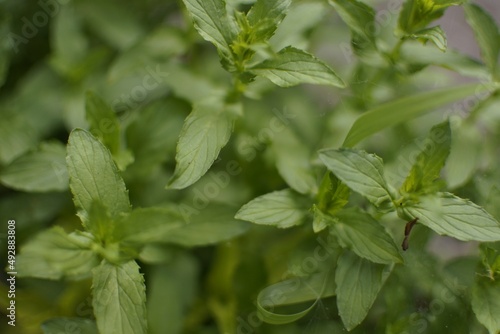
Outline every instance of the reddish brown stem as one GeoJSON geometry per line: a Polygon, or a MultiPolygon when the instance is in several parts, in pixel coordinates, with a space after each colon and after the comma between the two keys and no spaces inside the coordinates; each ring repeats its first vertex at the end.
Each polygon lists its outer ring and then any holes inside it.
{"type": "Polygon", "coordinates": [[[409,236],[414,225],[417,223],[418,219],[419,218],[414,218],[414,219],[408,222],[405,226],[405,230],[404,232],[405,236],[402,244],[402,248],[405,252],[408,249],[409,245],[409,236]]]}

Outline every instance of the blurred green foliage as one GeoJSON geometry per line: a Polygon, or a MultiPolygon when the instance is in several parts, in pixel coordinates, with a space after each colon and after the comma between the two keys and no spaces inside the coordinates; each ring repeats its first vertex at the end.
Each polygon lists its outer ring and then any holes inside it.
{"type": "Polygon", "coordinates": [[[164,334],[303,333],[500,333],[500,174],[499,23],[484,9],[471,1],[455,0],[360,1],[352,0],[180,0],[176,1],[56,0],[0,0],[0,222],[0,251],[3,269],[0,295],[1,333],[160,333],[164,334]],[[448,47],[446,34],[437,21],[451,8],[460,8],[476,39],[482,59],[475,59],[448,47]],[[16,327],[8,325],[9,288],[7,272],[16,269],[16,327]],[[16,262],[8,259],[8,220],[16,220],[16,262]]]}

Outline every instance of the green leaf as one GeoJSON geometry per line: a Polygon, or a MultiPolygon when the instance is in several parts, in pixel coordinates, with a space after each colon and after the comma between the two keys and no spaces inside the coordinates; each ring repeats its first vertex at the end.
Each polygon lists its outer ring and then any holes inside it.
{"type": "Polygon", "coordinates": [[[68,189],[68,173],[65,160],[66,152],[65,146],[58,142],[42,142],[37,150],[31,151],[19,157],[12,162],[4,169],[0,173],[0,181],[7,186],[19,190],[30,192],[64,191],[68,189]]]}
{"type": "Polygon", "coordinates": [[[297,277],[280,282],[267,287],[262,290],[257,297],[257,306],[259,315],[265,322],[277,325],[289,323],[296,321],[304,316],[312,310],[320,299],[330,297],[335,295],[335,285],[332,279],[332,275],[331,271],[327,271],[302,278],[297,277]],[[303,310],[295,313],[287,314],[276,313],[276,307],[303,303],[306,302],[313,302],[310,306],[303,310]]]}
{"type": "Polygon", "coordinates": [[[182,333],[182,329],[185,324],[185,320],[198,293],[199,284],[199,262],[194,256],[184,253],[180,253],[169,263],[152,267],[151,273],[148,273],[148,292],[147,299],[148,321],[148,334],[177,334],[182,333]],[[170,300],[174,302],[165,303],[165,300],[170,300]]]}
{"type": "Polygon", "coordinates": [[[277,53],[275,57],[264,61],[248,69],[251,73],[265,77],[280,87],[289,87],[304,83],[315,84],[330,85],[342,88],[346,85],[339,76],[327,65],[312,55],[302,50],[291,47],[286,47],[277,53]]]}
{"type": "Polygon", "coordinates": [[[406,62],[420,66],[425,66],[431,64],[445,68],[456,72],[462,75],[481,79],[489,75],[488,69],[482,64],[471,57],[449,49],[444,53],[433,47],[428,47],[419,43],[413,43],[409,41],[403,44],[400,51],[401,59],[406,62]]]}
{"type": "Polygon", "coordinates": [[[147,329],[146,298],[144,280],[143,276],[139,271],[139,267],[135,261],[130,261],[120,265],[116,265],[103,260],[101,264],[93,270],[93,300],[92,304],[96,318],[97,326],[100,333],[115,334],[147,334],[147,329]]]}
{"type": "Polygon", "coordinates": [[[451,146],[451,136],[450,123],[447,121],[433,127],[430,131],[429,136],[421,143],[424,147],[418,156],[409,174],[401,188],[405,192],[409,193],[428,192],[437,191],[435,181],[439,178],[441,169],[442,169],[450,152],[451,146]]]}
{"type": "Polygon", "coordinates": [[[464,8],[467,22],[473,30],[481,51],[481,53],[483,60],[487,66],[492,72],[494,75],[498,64],[498,59],[500,52],[500,31],[493,18],[482,8],[474,4],[466,4],[464,8]]]}
{"type": "Polygon", "coordinates": [[[59,279],[63,278],[76,279],[80,279],[88,277],[91,269],[99,264],[99,260],[96,254],[90,249],[93,241],[91,236],[86,233],[76,233],[66,234],[61,227],[56,226],[40,233],[21,247],[21,251],[16,260],[16,267],[19,277],[35,277],[49,279],[59,279]]]}
{"type": "Polygon", "coordinates": [[[334,7],[342,19],[348,26],[351,32],[351,46],[355,54],[362,60],[369,63],[380,63],[380,57],[378,53],[375,34],[377,23],[375,20],[375,12],[373,8],[364,3],[354,0],[329,0],[330,5],[334,7]]]}
{"type": "Polygon", "coordinates": [[[480,244],[480,251],[481,259],[482,263],[485,268],[488,278],[495,279],[495,275],[500,275],[500,243],[494,243],[486,244],[480,244]]]}
{"type": "Polygon", "coordinates": [[[88,1],[76,3],[76,9],[87,22],[86,26],[111,46],[120,50],[125,50],[134,45],[144,34],[144,30],[139,20],[139,15],[133,12],[133,7],[123,6],[119,3],[111,2],[104,2],[97,0],[88,0],[88,1]]]}
{"type": "Polygon", "coordinates": [[[325,175],[320,186],[316,199],[318,204],[318,208],[322,211],[331,215],[334,215],[338,211],[342,209],[348,202],[349,197],[350,193],[350,189],[343,183],[332,173],[328,171],[325,175]]]}
{"type": "Polygon", "coordinates": [[[327,5],[322,2],[293,2],[286,16],[278,27],[275,33],[269,41],[274,50],[280,50],[291,45],[305,49],[306,49],[311,39],[307,37],[307,32],[316,26],[317,22],[321,21],[327,12],[327,5]]]}
{"type": "Polygon", "coordinates": [[[132,151],[135,158],[133,164],[127,167],[127,172],[132,172],[138,176],[149,177],[155,169],[157,169],[161,163],[168,159],[173,159],[175,155],[175,148],[177,141],[185,116],[184,112],[187,108],[181,102],[174,100],[162,100],[157,103],[149,105],[141,111],[138,118],[127,127],[126,132],[127,145],[132,151]]]}
{"type": "Polygon", "coordinates": [[[391,267],[373,263],[367,260],[361,258],[349,252],[344,252],[339,258],[335,275],[338,312],[347,330],[351,330],[363,321],[375,300],[379,292],[390,273],[391,267]]]}
{"type": "Polygon", "coordinates": [[[400,12],[398,23],[398,28],[407,34],[411,34],[426,27],[431,22],[441,17],[444,13],[444,9],[450,6],[458,5],[464,2],[464,0],[406,0],[400,12]]]}
{"type": "Polygon", "coordinates": [[[184,203],[179,206],[179,213],[183,215],[187,222],[177,228],[170,231],[161,242],[175,244],[187,247],[192,247],[209,245],[214,244],[234,238],[246,232],[250,227],[248,223],[234,219],[234,208],[226,205],[216,204],[210,204],[200,212],[191,206],[186,207],[184,203]]]}
{"type": "Polygon", "coordinates": [[[436,26],[426,29],[420,30],[410,35],[411,38],[418,39],[424,42],[430,41],[434,44],[444,53],[447,49],[447,40],[445,32],[441,28],[440,26],[436,26]]]}
{"type": "Polygon", "coordinates": [[[7,221],[15,217],[16,221],[16,228],[20,230],[27,228],[31,228],[41,226],[50,222],[60,215],[63,209],[71,205],[71,200],[68,193],[53,192],[49,193],[36,193],[16,192],[0,198],[0,221],[7,221]]]}
{"type": "Polygon", "coordinates": [[[296,191],[303,194],[310,194],[316,192],[316,180],[310,160],[311,160],[309,148],[301,142],[293,132],[289,130],[285,130],[284,132],[276,136],[273,141],[272,146],[276,160],[276,166],[281,177],[286,181],[288,185],[296,191]]]}
{"type": "Polygon", "coordinates": [[[387,233],[382,225],[368,214],[356,208],[342,210],[333,217],[335,222],[332,226],[332,232],[337,238],[342,247],[347,247],[361,257],[376,263],[386,264],[397,263],[402,263],[403,260],[391,236],[387,233]]]}
{"type": "Polygon", "coordinates": [[[304,199],[299,195],[289,189],[277,191],[260,196],[245,204],[237,213],[235,218],[248,221],[262,225],[270,225],[282,228],[287,228],[302,224],[307,214],[307,206],[304,205],[304,199]]]}
{"type": "Polygon", "coordinates": [[[100,241],[109,240],[113,233],[115,228],[115,223],[110,217],[107,209],[101,202],[97,201],[93,201],[90,205],[90,209],[88,213],[89,220],[87,226],[88,230],[100,241]]]}
{"type": "Polygon", "coordinates": [[[313,229],[315,233],[317,233],[333,223],[335,221],[331,218],[347,204],[350,194],[350,189],[343,183],[331,172],[327,172],[323,178],[318,192],[316,196],[316,204],[313,205],[312,210],[314,216],[313,223],[313,229]]]}
{"type": "Polygon", "coordinates": [[[481,132],[476,125],[464,122],[459,126],[453,128],[452,135],[453,139],[451,145],[450,155],[447,160],[444,173],[449,189],[453,189],[465,184],[473,175],[479,163],[479,158],[483,144],[481,132]]]}
{"type": "Polygon", "coordinates": [[[191,113],[185,121],[178,141],[176,159],[177,164],[174,174],[169,182],[168,187],[174,189],[182,189],[189,186],[201,178],[208,170],[218,156],[221,149],[225,146],[229,139],[233,129],[234,117],[228,110],[229,106],[216,99],[195,104],[191,113]]]}
{"type": "Polygon", "coordinates": [[[181,227],[186,224],[182,215],[177,211],[172,209],[159,207],[137,208],[129,214],[118,220],[116,229],[114,232],[115,239],[124,242],[143,244],[158,242],[162,242],[168,237],[170,232],[174,229],[181,227]]]}
{"type": "Polygon", "coordinates": [[[0,151],[0,162],[5,165],[13,161],[13,160],[37,145],[39,135],[37,130],[30,124],[28,119],[24,115],[13,113],[8,113],[2,112],[2,122],[0,122],[0,147],[2,148],[0,151]]]}
{"type": "Polygon", "coordinates": [[[353,0],[329,0],[329,4],[333,6],[342,19],[356,36],[361,37],[365,40],[369,41],[370,44],[375,45],[374,27],[375,21],[375,12],[373,8],[359,1],[353,0]]]}
{"type": "Polygon", "coordinates": [[[226,6],[224,0],[183,0],[183,1],[194,21],[195,27],[203,38],[216,46],[219,52],[229,58],[232,54],[231,48],[230,46],[235,39],[237,32],[237,28],[234,23],[228,15],[226,11],[226,6]]]}
{"type": "Polygon", "coordinates": [[[468,200],[459,198],[449,193],[438,193],[438,195],[422,197],[419,203],[412,204],[404,207],[402,210],[407,212],[411,218],[418,218],[418,222],[430,228],[441,235],[447,235],[463,241],[470,241],[470,240],[487,242],[496,241],[500,241],[500,223],[493,218],[486,210],[468,200]]]}
{"type": "Polygon", "coordinates": [[[71,3],[66,6],[61,6],[60,11],[53,19],[51,29],[51,46],[53,51],[50,63],[64,75],[68,75],[71,79],[80,80],[86,73],[81,69],[86,68],[82,64],[88,51],[89,45],[88,41],[84,33],[82,18],[80,14],[71,3]]]}
{"type": "Polygon", "coordinates": [[[120,141],[120,123],[114,111],[103,99],[93,92],[87,92],[86,97],[86,118],[90,125],[90,131],[93,135],[101,140],[104,145],[108,147],[120,170],[124,170],[133,160],[130,152],[122,149],[120,141]]]}
{"type": "Polygon", "coordinates": [[[319,155],[321,160],[329,170],[333,173],[344,183],[350,188],[365,197],[376,206],[381,206],[391,201],[391,197],[388,186],[383,174],[383,164],[382,159],[375,155],[363,151],[348,149],[324,149],[319,151],[319,155]]]}
{"type": "Polygon", "coordinates": [[[108,149],[87,131],[79,129],[76,129],[71,132],[68,143],[67,152],[67,158],[68,170],[70,178],[70,187],[74,197],[74,202],[80,216],[85,225],[88,221],[88,213],[93,202],[97,201],[104,205],[108,210],[111,218],[116,218],[119,214],[130,211],[130,205],[128,197],[128,192],[108,149]]]}
{"type": "Polygon", "coordinates": [[[491,280],[488,278],[477,275],[472,289],[472,301],[471,299],[472,308],[477,318],[488,330],[490,334],[497,334],[500,330],[500,280],[491,280]]]}
{"type": "Polygon", "coordinates": [[[291,0],[286,0],[277,2],[273,1],[263,0],[257,0],[250,10],[248,11],[247,16],[249,23],[254,26],[260,21],[268,19],[272,20],[276,27],[281,22],[286,15],[286,12],[291,3],[291,0]]]}
{"type": "Polygon", "coordinates": [[[248,21],[254,30],[259,40],[267,41],[274,33],[277,27],[284,18],[292,0],[276,1],[258,0],[252,7],[247,14],[248,21]]]}
{"type": "MultiPolygon", "coordinates": [[[[7,75],[10,62],[10,56],[9,58],[10,48],[7,43],[5,42],[0,44],[0,87],[2,87],[5,81],[7,75]]],[[[10,34],[11,30],[10,24],[11,18],[10,20],[10,15],[7,15],[8,12],[2,8],[2,14],[0,14],[0,40],[4,41],[8,41],[12,43],[10,34]]]]}
{"type": "Polygon", "coordinates": [[[417,93],[417,94],[390,101],[364,113],[354,122],[343,144],[344,147],[352,147],[364,139],[382,130],[426,113],[434,109],[452,102],[474,94],[479,94],[492,88],[490,85],[478,84],[469,84],[461,86],[436,90],[429,92],[417,93]]]}
{"type": "MultiPolygon", "coordinates": [[[[169,26],[161,25],[137,42],[134,46],[117,56],[116,60],[114,60],[108,71],[108,77],[110,81],[122,80],[131,76],[137,74],[142,76],[143,84],[144,88],[155,88],[155,82],[150,80],[151,75],[148,69],[155,68],[159,65],[168,61],[174,56],[185,54],[188,46],[188,42],[184,37],[184,32],[169,26]]],[[[159,80],[155,80],[158,85],[159,87],[159,80]]]]}
{"type": "Polygon", "coordinates": [[[82,318],[78,318],[61,317],[57,318],[53,318],[44,322],[41,326],[44,334],[54,334],[69,333],[90,334],[98,334],[97,327],[95,321],[88,319],[82,318]]]}

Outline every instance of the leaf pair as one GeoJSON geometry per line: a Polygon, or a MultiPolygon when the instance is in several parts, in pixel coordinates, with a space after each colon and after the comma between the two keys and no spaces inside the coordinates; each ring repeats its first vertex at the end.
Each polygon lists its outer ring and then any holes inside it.
{"type": "Polygon", "coordinates": [[[461,240],[492,241],[500,240],[500,224],[482,208],[467,200],[461,199],[451,194],[437,192],[439,185],[436,181],[450,151],[451,137],[449,124],[445,122],[432,128],[430,135],[422,144],[423,148],[417,156],[410,173],[397,194],[392,189],[387,183],[383,175],[383,165],[381,159],[363,151],[348,149],[327,149],[320,151],[320,157],[327,167],[333,173],[350,188],[363,196],[376,206],[380,207],[384,204],[388,204],[390,210],[397,210],[399,215],[404,219],[410,220],[418,218],[418,222],[429,227],[439,234],[451,236],[461,240]]]}
{"type": "MultiPolygon", "coordinates": [[[[194,21],[195,26],[202,37],[216,46],[223,64],[231,72],[241,81],[244,77],[247,82],[257,75],[264,77],[281,87],[288,87],[303,83],[333,85],[339,87],[344,87],[344,83],[330,67],[312,55],[302,50],[289,46],[284,48],[269,58],[249,64],[255,53],[255,46],[268,41],[286,14],[290,1],[271,2],[262,0],[257,1],[246,15],[237,12],[235,18],[227,12],[225,2],[221,0],[202,1],[196,0],[183,0],[194,21]]],[[[177,167],[167,187],[177,189],[183,189],[197,181],[206,173],[230,138],[235,119],[241,114],[241,104],[229,102],[227,97],[221,97],[203,100],[195,103],[192,112],[185,121],[179,140],[176,157],[177,167]]]]}
{"type": "Polygon", "coordinates": [[[93,305],[99,331],[107,333],[146,333],[145,300],[144,280],[137,264],[133,259],[146,243],[156,242],[177,244],[187,246],[206,245],[230,238],[245,232],[248,225],[232,220],[233,210],[225,206],[209,207],[188,223],[178,207],[155,207],[132,210],[128,196],[128,191],[108,149],[86,130],[76,129],[70,135],[67,150],[67,160],[70,185],[78,215],[81,219],[86,232],[75,232],[67,235],[59,226],[41,233],[23,247],[17,263],[19,275],[53,279],[67,278],[72,279],[81,279],[93,274],[93,305]]]}
{"type": "Polygon", "coordinates": [[[291,47],[284,48],[268,60],[261,61],[255,65],[247,66],[255,54],[255,50],[260,44],[268,42],[285,16],[291,1],[289,0],[276,2],[263,0],[258,0],[246,15],[236,12],[236,17],[232,17],[227,11],[225,2],[221,0],[202,1],[198,0],[183,0],[193,20],[196,28],[203,38],[215,45],[221,57],[222,64],[231,72],[248,72],[254,75],[260,75],[266,77],[278,86],[287,87],[303,83],[323,84],[344,87],[343,81],[325,64],[307,52],[291,47]]]}

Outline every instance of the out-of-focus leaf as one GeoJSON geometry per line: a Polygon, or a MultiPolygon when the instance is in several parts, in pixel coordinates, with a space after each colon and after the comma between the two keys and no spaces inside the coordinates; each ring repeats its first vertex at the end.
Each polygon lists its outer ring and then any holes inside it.
{"type": "Polygon", "coordinates": [[[235,218],[263,225],[270,225],[282,228],[288,228],[303,223],[304,219],[307,214],[307,206],[303,205],[304,199],[300,196],[289,189],[277,191],[263,195],[254,199],[242,207],[237,213],[235,218]]]}
{"type": "Polygon", "coordinates": [[[316,192],[316,180],[310,160],[311,161],[309,149],[296,137],[292,131],[286,130],[282,133],[277,135],[273,141],[272,145],[276,159],[276,166],[280,174],[290,187],[296,191],[303,194],[310,194],[316,192]]]}
{"type": "Polygon", "coordinates": [[[218,204],[211,204],[202,210],[198,210],[193,207],[186,207],[187,204],[181,204],[178,210],[188,222],[177,228],[170,231],[161,242],[175,244],[187,247],[192,247],[210,245],[234,238],[246,232],[249,228],[250,224],[238,220],[234,218],[235,208],[218,204]]]}
{"type": "Polygon", "coordinates": [[[78,2],[75,7],[82,15],[87,22],[87,26],[94,31],[97,35],[101,37],[110,45],[120,50],[124,50],[132,46],[140,38],[144,35],[144,29],[136,16],[129,10],[127,6],[123,6],[118,3],[108,1],[104,2],[96,0],[90,0],[92,1],[78,2]]]}
{"type": "Polygon", "coordinates": [[[482,57],[485,63],[494,75],[498,64],[498,59],[500,52],[500,31],[493,18],[483,9],[477,5],[473,4],[468,4],[464,6],[467,21],[472,28],[474,32],[481,51],[482,57]]]}
{"type": "Polygon", "coordinates": [[[130,261],[120,265],[116,265],[103,260],[99,266],[93,269],[93,299],[92,303],[97,324],[100,333],[118,334],[147,334],[147,320],[145,287],[143,275],[139,271],[139,267],[135,261],[130,261]]]}
{"type": "Polygon", "coordinates": [[[131,169],[135,175],[149,176],[154,169],[158,167],[161,162],[174,160],[175,148],[179,134],[185,116],[184,112],[188,111],[185,105],[178,101],[172,99],[166,101],[162,100],[154,103],[148,106],[141,111],[139,117],[127,127],[126,132],[127,146],[133,152],[134,158],[134,162],[127,169],[128,173],[131,169]]]}
{"type": "Polygon", "coordinates": [[[289,87],[303,83],[329,85],[342,88],[346,86],[341,78],[327,65],[312,55],[302,50],[291,47],[286,47],[277,53],[275,57],[262,62],[249,68],[249,71],[257,75],[264,76],[275,84],[282,87],[289,87]]]}
{"type": "Polygon", "coordinates": [[[344,147],[351,147],[355,145],[365,138],[386,128],[411,119],[424,114],[449,103],[466,97],[475,94],[479,94],[494,88],[489,85],[471,84],[466,85],[420,93],[387,102],[364,113],[354,122],[343,144],[344,147]]]}
{"type": "Polygon", "coordinates": [[[93,320],[81,318],[53,318],[46,321],[42,324],[42,330],[44,334],[55,334],[68,333],[91,334],[98,334],[97,327],[95,321],[93,320]]]}
{"type": "Polygon", "coordinates": [[[60,11],[54,18],[51,28],[51,38],[52,54],[51,63],[58,70],[65,74],[69,74],[70,77],[74,77],[83,76],[83,73],[78,73],[82,67],[81,64],[87,54],[88,48],[88,41],[83,31],[82,18],[72,4],[68,4],[60,7],[60,11]]]}
{"type": "Polygon", "coordinates": [[[129,151],[122,148],[120,140],[121,136],[121,126],[116,114],[110,106],[98,95],[92,92],[87,92],[86,99],[86,118],[90,125],[90,131],[95,137],[99,138],[102,142],[110,151],[116,163],[120,170],[124,170],[128,164],[129,164],[133,161],[133,157],[129,151]]]}
{"type": "Polygon", "coordinates": [[[373,263],[367,260],[361,258],[349,252],[344,252],[339,258],[335,275],[337,302],[337,306],[339,310],[339,314],[345,326],[348,330],[352,330],[363,321],[390,273],[392,267],[373,263]]]}
{"type": "Polygon", "coordinates": [[[477,318],[488,330],[490,334],[497,334],[500,330],[500,317],[498,316],[500,313],[500,280],[491,280],[488,278],[477,275],[472,290],[472,308],[477,318]]]}
{"type": "Polygon", "coordinates": [[[193,302],[196,296],[198,284],[198,262],[193,257],[186,254],[177,254],[172,262],[154,267],[149,275],[148,284],[147,306],[148,312],[148,332],[151,334],[180,334],[182,330],[188,308],[193,302]],[[165,303],[167,299],[175,302],[165,303]]]}
{"type": "Polygon", "coordinates": [[[2,12],[0,15],[0,40],[2,41],[0,44],[0,87],[3,86],[10,62],[10,58],[9,54],[11,47],[8,42],[12,42],[12,36],[9,36],[10,30],[10,18],[7,14],[7,11],[4,11],[2,7],[2,12]]]}
{"type": "Polygon", "coordinates": [[[17,157],[21,155],[32,147],[36,145],[37,139],[37,135],[36,130],[32,129],[30,124],[24,117],[10,113],[3,113],[2,118],[2,122],[0,122],[0,163],[7,164],[17,157]]]}
{"type": "Polygon", "coordinates": [[[346,0],[329,0],[329,3],[335,8],[337,12],[348,26],[352,30],[368,39],[373,43],[375,43],[372,26],[375,20],[375,10],[366,4],[356,0],[352,1],[346,0]]]}
{"type": "Polygon", "coordinates": [[[16,228],[19,230],[36,226],[40,226],[58,216],[63,208],[71,204],[70,194],[57,192],[47,193],[20,193],[14,193],[0,199],[0,221],[6,221],[13,218],[16,218],[16,228]]]}
{"type": "MultiPolygon", "coordinates": [[[[170,27],[160,26],[142,39],[139,40],[138,43],[118,56],[111,66],[108,72],[109,79],[113,81],[122,79],[130,75],[138,73],[147,75],[148,69],[156,68],[158,64],[167,62],[174,56],[183,54],[187,49],[187,42],[183,37],[182,32],[170,27]]],[[[145,88],[154,85],[155,82],[148,78],[144,78],[144,84],[145,88]]]]}
{"type": "Polygon", "coordinates": [[[185,99],[193,104],[215,96],[219,96],[225,93],[225,89],[220,85],[210,81],[207,77],[196,74],[189,70],[189,68],[179,62],[171,61],[165,67],[164,72],[168,73],[168,77],[165,79],[166,83],[176,96],[185,99]]]}
{"type": "Polygon", "coordinates": [[[482,78],[488,77],[489,71],[485,66],[469,56],[459,53],[451,49],[447,50],[445,53],[441,52],[435,48],[414,42],[408,41],[402,45],[400,55],[402,59],[412,64],[420,65],[428,65],[430,64],[442,67],[456,72],[462,75],[483,79],[482,78]]]}
{"type": "Polygon", "coordinates": [[[66,147],[58,142],[46,142],[41,144],[37,150],[29,152],[19,157],[0,172],[0,181],[4,184],[12,188],[24,191],[33,192],[64,191],[68,189],[68,173],[65,160],[66,152],[66,147]]]}
{"type": "Polygon", "coordinates": [[[307,44],[310,42],[305,33],[315,26],[316,22],[320,21],[327,11],[327,5],[322,2],[296,2],[291,5],[286,16],[278,27],[275,33],[271,38],[269,42],[275,50],[280,50],[291,45],[307,49],[307,44]]]}
{"type": "Polygon", "coordinates": [[[99,264],[99,260],[97,256],[91,249],[92,240],[90,235],[85,233],[76,233],[66,234],[62,228],[56,226],[39,234],[33,239],[21,247],[21,253],[17,256],[15,268],[19,277],[35,277],[49,279],[60,279],[64,277],[71,279],[81,279],[89,276],[91,269],[99,264]]]}
{"type": "Polygon", "coordinates": [[[267,287],[260,292],[257,298],[257,306],[259,314],[265,322],[277,325],[281,325],[295,321],[303,317],[313,309],[321,298],[331,297],[335,295],[335,284],[332,279],[331,271],[327,271],[302,278],[297,277],[280,282],[267,287]],[[280,306],[296,304],[305,302],[312,302],[312,304],[301,311],[289,314],[284,314],[276,313],[275,308],[280,306]]]}
{"type": "Polygon", "coordinates": [[[329,2],[336,10],[343,20],[350,28],[352,35],[352,44],[357,54],[361,55],[367,51],[365,50],[375,50],[377,49],[373,27],[375,27],[375,10],[371,7],[364,3],[356,0],[329,0],[329,2]]]}
{"type": "Polygon", "coordinates": [[[478,160],[482,147],[481,135],[476,127],[464,122],[459,126],[453,128],[452,133],[451,151],[445,167],[446,173],[445,173],[447,184],[450,189],[453,189],[464,184],[470,179],[478,165],[478,160]]]}

